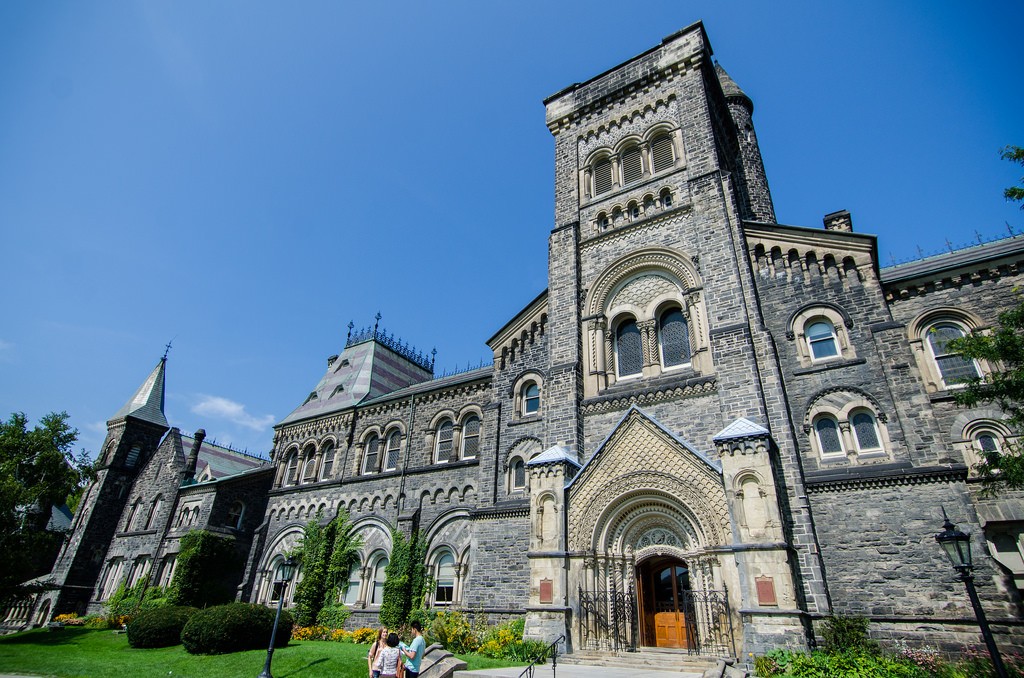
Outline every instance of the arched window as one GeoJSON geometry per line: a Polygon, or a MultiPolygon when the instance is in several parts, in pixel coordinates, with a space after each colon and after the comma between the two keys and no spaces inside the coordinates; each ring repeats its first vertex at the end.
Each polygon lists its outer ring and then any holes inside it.
{"type": "Polygon", "coordinates": [[[522,399],[523,405],[523,415],[538,414],[540,406],[540,386],[535,382],[529,382],[524,386],[522,399]]]}
{"type": "Polygon", "coordinates": [[[396,470],[400,454],[401,440],[401,431],[395,430],[389,434],[386,444],[384,464],[384,471],[396,470]]]}
{"type": "Polygon", "coordinates": [[[993,453],[1001,453],[1001,446],[998,437],[989,432],[982,432],[977,435],[974,440],[976,448],[981,452],[983,456],[987,456],[993,453]]]}
{"type": "Polygon", "coordinates": [[[148,530],[153,528],[159,512],[162,506],[162,495],[157,495],[153,502],[144,528],[148,530]]]}
{"type": "Polygon", "coordinates": [[[878,451],[882,449],[877,423],[873,414],[866,410],[859,410],[852,415],[851,422],[857,447],[858,453],[878,451]]]}
{"type": "Polygon", "coordinates": [[[133,529],[136,518],[139,512],[141,501],[141,499],[136,499],[130,510],[126,521],[124,525],[124,531],[129,531],[133,529]]]}
{"type": "Polygon", "coordinates": [[[362,470],[362,474],[371,474],[377,472],[379,465],[379,455],[380,439],[376,434],[372,434],[365,440],[364,451],[364,456],[362,470]]]}
{"type": "Polygon", "coordinates": [[[680,309],[674,308],[663,313],[659,320],[659,340],[663,367],[667,368],[686,365],[690,364],[690,345],[688,324],[680,309]]]}
{"type": "Polygon", "coordinates": [[[361,568],[361,564],[357,562],[350,567],[347,579],[348,584],[347,589],[344,594],[343,603],[346,605],[351,606],[358,602],[361,583],[360,572],[361,568]]]}
{"type": "Polygon", "coordinates": [[[386,578],[386,569],[389,563],[389,558],[382,556],[375,564],[373,571],[372,589],[370,603],[372,605],[379,605],[382,603],[384,586],[386,578]]]}
{"type": "Polygon", "coordinates": [[[624,151],[621,157],[623,186],[639,180],[643,177],[643,169],[642,154],[639,147],[633,147],[624,151]]]}
{"type": "Polygon", "coordinates": [[[437,427],[435,446],[435,463],[445,463],[451,460],[453,447],[454,426],[452,420],[446,419],[437,427]]]}
{"type": "Polygon", "coordinates": [[[832,456],[841,456],[845,454],[839,429],[838,421],[833,417],[829,415],[822,415],[815,420],[814,427],[820,453],[823,457],[832,456]]]}
{"type": "Polygon", "coordinates": [[[476,457],[479,451],[480,443],[480,436],[481,420],[476,415],[472,415],[465,419],[462,429],[461,456],[464,459],[471,459],[476,457]]]}
{"type": "Polygon", "coordinates": [[[303,474],[303,483],[312,482],[315,480],[316,466],[316,459],[314,455],[310,455],[305,462],[303,474]]]}
{"type": "Polygon", "coordinates": [[[325,480],[328,479],[332,476],[335,452],[334,443],[328,442],[323,445],[322,458],[321,479],[325,480]]]}
{"type": "Polygon", "coordinates": [[[455,560],[451,552],[445,551],[436,562],[434,576],[436,582],[434,600],[434,605],[445,606],[451,605],[454,600],[455,580],[456,576],[455,565],[455,560]]]}
{"type": "Polygon", "coordinates": [[[667,134],[663,134],[654,138],[651,143],[652,168],[654,173],[673,168],[675,162],[673,145],[671,137],[667,134]]]}
{"type": "Polygon", "coordinates": [[[673,198],[671,193],[669,189],[664,189],[660,194],[661,203],[663,207],[671,207],[673,203],[673,198]]]}
{"type": "Polygon", "coordinates": [[[606,158],[596,162],[593,168],[593,193],[596,197],[612,190],[612,166],[610,160],[606,158]]]}
{"type": "Polygon", "coordinates": [[[526,486],[526,471],[524,459],[518,458],[513,461],[511,473],[512,478],[511,485],[513,490],[523,490],[526,486]]]}
{"type": "Polygon", "coordinates": [[[245,504],[241,500],[237,500],[232,505],[228,512],[226,520],[226,525],[234,529],[239,530],[242,528],[242,522],[244,515],[245,504]]]}
{"type": "Polygon", "coordinates": [[[640,375],[643,365],[642,341],[640,331],[634,319],[628,319],[621,323],[616,330],[615,337],[615,347],[617,375],[621,377],[640,375]]]}
{"type": "Polygon", "coordinates": [[[287,484],[290,485],[294,485],[298,484],[298,466],[299,462],[298,457],[298,450],[293,450],[288,459],[287,484]]]}
{"type": "Polygon", "coordinates": [[[950,341],[963,337],[967,334],[961,326],[948,322],[944,322],[931,326],[926,333],[930,352],[939,372],[944,388],[956,387],[980,376],[978,368],[974,361],[952,352],[948,346],[950,341]]]}
{"type": "Polygon", "coordinates": [[[805,334],[812,361],[822,360],[839,356],[839,350],[833,324],[820,319],[816,319],[806,326],[805,334]]]}

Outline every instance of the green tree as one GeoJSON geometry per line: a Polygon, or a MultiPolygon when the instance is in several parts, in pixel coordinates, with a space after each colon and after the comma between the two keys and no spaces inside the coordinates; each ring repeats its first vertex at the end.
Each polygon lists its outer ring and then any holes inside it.
{"type": "Polygon", "coordinates": [[[47,572],[64,536],[47,529],[53,506],[60,506],[91,477],[91,466],[85,452],[74,453],[73,448],[79,432],[68,424],[68,414],[61,412],[46,414],[34,428],[29,429],[27,416],[14,412],[7,421],[0,421],[0,604],[4,604],[21,595],[39,590],[41,586],[27,586],[26,581],[47,572]]]}
{"type": "MultiPolygon", "coordinates": [[[[1001,158],[1024,166],[1024,148],[1018,146],[1010,145],[1001,150],[1001,158]]],[[[1013,186],[1004,189],[1004,197],[1008,200],[1021,202],[1021,209],[1024,209],[1024,186],[1013,186]]],[[[1024,176],[1019,180],[1024,185],[1024,176]]]]}

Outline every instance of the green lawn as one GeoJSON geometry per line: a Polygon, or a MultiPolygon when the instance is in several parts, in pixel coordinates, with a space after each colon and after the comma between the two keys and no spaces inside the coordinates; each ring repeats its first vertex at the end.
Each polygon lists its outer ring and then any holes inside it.
{"type": "MultiPolygon", "coordinates": [[[[229,678],[233,677],[256,678],[262,669],[266,654],[266,650],[211,656],[191,656],[181,647],[142,650],[129,647],[125,635],[106,630],[67,628],[58,631],[34,630],[0,638],[0,672],[68,678],[147,678],[152,677],[229,678]]],[[[317,641],[292,641],[288,647],[275,650],[272,667],[273,678],[367,678],[366,645],[317,641]]],[[[512,662],[472,655],[462,657],[472,669],[516,665],[512,662]]]]}

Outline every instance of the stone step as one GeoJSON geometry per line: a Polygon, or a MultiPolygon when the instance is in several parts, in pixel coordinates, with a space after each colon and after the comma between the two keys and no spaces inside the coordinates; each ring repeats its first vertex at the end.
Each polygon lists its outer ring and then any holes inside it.
{"type": "Polygon", "coordinates": [[[632,668],[646,668],[651,670],[677,672],[683,670],[701,672],[716,665],[718,658],[690,654],[684,651],[668,651],[652,648],[647,648],[634,652],[582,651],[560,657],[559,661],[576,665],[617,666],[632,668]]]}

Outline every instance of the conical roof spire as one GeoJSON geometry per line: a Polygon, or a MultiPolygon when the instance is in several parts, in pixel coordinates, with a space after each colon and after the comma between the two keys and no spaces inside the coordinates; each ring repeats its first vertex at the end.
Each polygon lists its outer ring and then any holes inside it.
{"type": "Polygon", "coordinates": [[[128,417],[169,428],[164,412],[165,388],[165,376],[166,356],[164,356],[128,402],[113,415],[112,420],[128,417]]]}
{"type": "Polygon", "coordinates": [[[753,111],[753,102],[733,80],[721,65],[716,60],[715,65],[715,70],[723,91],[727,99],[741,99],[750,110],[751,114],[753,111]]]}

